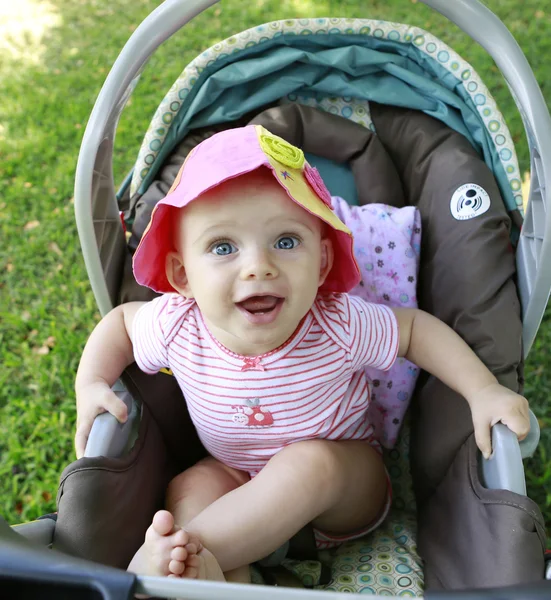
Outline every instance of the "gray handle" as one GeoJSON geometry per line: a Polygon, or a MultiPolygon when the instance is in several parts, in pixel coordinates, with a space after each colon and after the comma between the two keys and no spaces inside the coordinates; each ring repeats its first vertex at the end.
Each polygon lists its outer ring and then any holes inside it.
{"type": "Polygon", "coordinates": [[[141,410],[137,403],[119,380],[112,389],[118,397],[124,401],[128,409],[128,417],[126,422],[121,425],[111,413],[103,413],[95,418],[85,449],[84,457],[97,457],[101,456],[115,458],[121,457],[131,449],[136,438],[141,415],[141,410]]]}
{"type": "Polygon", "coordinates": [[[551,118],[541,91],[526,57],[512,35],[498,17],[477,0],[420,0],[456,24],[489,53],[504,76],[523,119],[531,154],[531,181],[529,201],[517,251],[518,284],[523,310],[523,339],[525,357],[530,350],[543,316],[551,291],[551,118]]]}
{"type": "MultiPolygon", "coordinates": [[[[76,170],[74,198],[75,202],[75,216],[84,259],[94,295],[101,314],[105,316],[113,307],[113,300],[110,294],[107,280],[95,237],[103,234],[103,223],[94,224],[93,207],[97,194],[101,192],[108,208],[107,218],[116,223],[119,217],[112,171],[112,155],[116,129],[120,114],[138,81],[141,71],[158,46],[192,19],[219,0],[166,0],[145,19],[133,33],[114,64],[102,88],[94,106],[83,137],[76,170]]],[[[124,242],[120,226],[120,239],[124,242]]],[[[121,274],[114,272],[113,279],[121,274]]]]}
{"type": "Polygon", "coordinates": [[[527,437],[520,443],[514,433],[503,424],[496,424],[492,429],[492,456],[488,459],[481,459],[481,477],[483,485],[489,489],[504,489],[526,496],[526,483],[522,459],[532,456],[538,444],[540,433],[539,423],[534,413],[530,410],[530,431],[527,437]]]}

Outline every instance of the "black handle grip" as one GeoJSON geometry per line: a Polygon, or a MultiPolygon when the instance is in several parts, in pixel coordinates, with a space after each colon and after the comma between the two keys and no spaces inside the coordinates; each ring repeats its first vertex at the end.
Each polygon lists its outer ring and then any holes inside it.
{"type": "Polygon", "coordinates": [[[132,600],[137,577],[131,573],[70,556],[31,542],[12,530],[0,516],[0,597],[6,599],[29,600],[70,600],[132,600]]]}

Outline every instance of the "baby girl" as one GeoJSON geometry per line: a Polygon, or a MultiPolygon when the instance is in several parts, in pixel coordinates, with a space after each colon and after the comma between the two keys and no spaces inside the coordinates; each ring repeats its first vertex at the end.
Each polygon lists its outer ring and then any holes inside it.
{"type": "Polygon", "coordinates": [[[317,171],[306,162],[302,151],[257,125],[220,132],[197,146],[188,157],[167,196],[157,206],[133,260],[136,280],[163,294],[150,303],[130,303],[116,307],[95,328],[83,353],[76,380],[78,423],[76,438],[77,456],[81,457],[95,415],[107,410],[124,422],[127,408],[109,389],[133,360],[148,374],[170,367],[182,390],[192,419],[209,456],[178,476],[169,484],[165,510],[157,512],[141,546],[128,568],[135,573],[248,582],[248,565],[272,553],[308,523],[312,525],[318,547],[329,547],[366,534],[383,521],[390,507],[391,491],[377,441],[366,413],[370,398],[364,366],[387,370],[400,355],[434,375],[463,396],[470,405],[477,444],[486,457],[491,453],[490,427],[500,420],[522,438],[529,430],[527,400],[501,385],[457,334],[442,322],[422,311],[373,305],[347,293],[360,281],[350,231],[333,213],[330,195],[317,171]]]}

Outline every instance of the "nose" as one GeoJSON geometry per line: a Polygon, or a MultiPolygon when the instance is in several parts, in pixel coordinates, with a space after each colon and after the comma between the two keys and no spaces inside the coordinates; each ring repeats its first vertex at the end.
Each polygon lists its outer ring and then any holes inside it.
{"type": "Polygon", "coordinates": [[[278,270],[268,251],[264,249],[258,249],[247,254],[247,258],[242,270],[241,277],[244,280],[268,280],[277,278],[279,274],[278,270]]]}

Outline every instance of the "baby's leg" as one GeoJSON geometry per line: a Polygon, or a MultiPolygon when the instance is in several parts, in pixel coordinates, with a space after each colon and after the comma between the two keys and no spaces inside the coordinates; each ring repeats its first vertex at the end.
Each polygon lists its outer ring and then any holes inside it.
{"type": "MultiPolygon", "coordinates": [[[[128,570],[140,574],[164,576],[170,575],[206,579],[225,579],[217,562],[207,549],[202,549],[198,538],[183,529],[188,522],[219,497],[250,480],[247,474],[228,467],[210,457],[201,461],[172,480],[167,491],[166,505],[168,510],[160,511],[154,516],[153,522],[147,532],[145,541],[130,563],[128,570]]],[[[248,577],[248,567],[225,574],[227,579],[233,581],[246,581],[248,577]]]]}
{"type": "MultiPolygon", "coordinates": [[[[248,474],[230,467],[211,457],[207,457],[199,462],[193,467],[185,471],[172,480],[167,491],[166,505],[168,510],[172,512],[177,523],[187,530],[187,524],[200,514],[208,506],[229,492],[248,482],[250,478],[248,474]]],[[[204,548],[200,554],[190,562],[196,569],[191,572],[191,576],[201,579],[220,580],[222,573],[217,561],[208,549],[204,548]]],[[[228,581],[244,583],[250,582],[249,565],[245,563],[238,568],[223,573],[223,579],[228,581]]],[[[184,577],[189,575],[184,572],[184,577]]]]}
{"type": "Polygon", "coordinates": [[[198,536],[202,543],[216,558],[222,570],[226,572],[251,563],[270,554],[308,523],[325,532],[337,535],[352,533],[369,525],[380,513],[385,501],[387,492],[386,473],[380,456],[367,442],[311,440],[290,445],[275,455],[255,478],[219,498],[186,524],[186,530],[198,536]]]}

